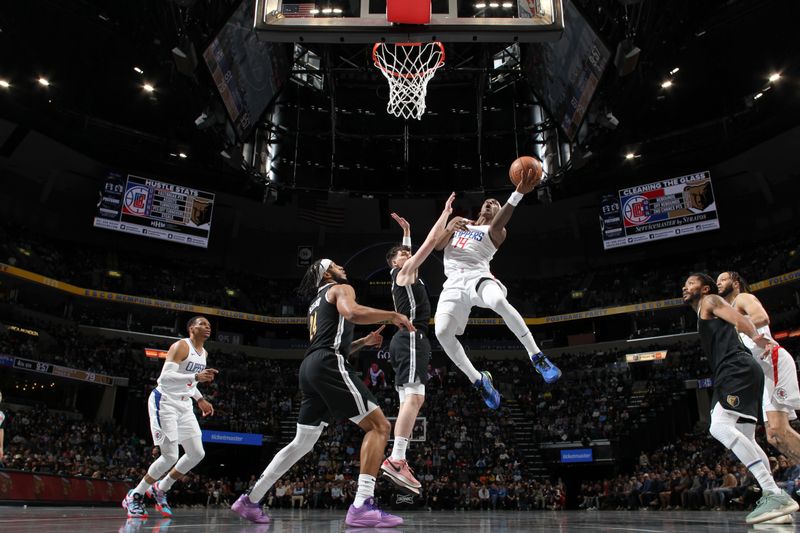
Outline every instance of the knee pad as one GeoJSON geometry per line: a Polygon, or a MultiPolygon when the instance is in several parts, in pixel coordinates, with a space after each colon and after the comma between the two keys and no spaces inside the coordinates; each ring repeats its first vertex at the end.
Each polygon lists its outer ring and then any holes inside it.
{"type": "Polygon", "coordinates": [[[296,450],[304,455],[312,450],[319,438],[326,424],[322,424],[318,426],[309,426],[297,424],[297,431],[295,437],[289,445],[296,450]]]}
{"type": "Polygon", "coordinates": [[[170,442],[168,446],[166,442],[159,446],[161,457],[165,463],[169,463],[171,467],[178,461],[179,455],[178,445],[170,442]]]}

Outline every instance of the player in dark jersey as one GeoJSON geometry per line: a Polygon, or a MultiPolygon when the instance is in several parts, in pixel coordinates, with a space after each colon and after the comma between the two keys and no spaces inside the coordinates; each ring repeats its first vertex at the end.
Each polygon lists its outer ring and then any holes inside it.
{"type": "Polygon", "coordinates": [[[737,330],[746,334],[761,348],[768,349],[774,342],[759,333],[749,318],[739,313],[717,294],[717,284],[708,274],[696,273],[688,277],[683,288],[683,300],[692,306],[698,315],[698,329],[701,345],[712,369],[714,385],[712,403],[710,433],[737,456],[747,467],[761,486],[763,495],[756,507],[746,518],[748,525],[780,518],[797,510],[799,506],[788,494],[777,486],[769,470],[769,462],[765,453],[755,440],[755,425],[761,414],[761,402],[764,383],[764,374],[740,339],[737,330]]]}
{"type": "Polygon", "coordinates": [[[455,193],[451,193],[439,218],[416,253],[411,253],[410,223],[395,213],[391,215],[404,231],[402,245],[392,247],[385,258],[391,268],[392,286],[392,295],[396,311],[409,317],[416,329],[415,333],[399,329],[392,338],[390,345],[390,359],[395,371],[395,387],[399,394],[400,406],[394,430],[394,443],[391,456],[383,462],[381,469],[385,475],[400,487],[418,495],[421,485],[407,464],[406,451],[418,413],[424,401],[427,370],[431,355],[431,347],[428,335],[431,307],[426,287],[418,275],[419,268],[433,250],[436,242],[445,231],[447,220],[452,210],[455,193]]]}
{"type": "Polygon", "coordinates": [[[346,357],[363,346],[383,343],[378,331],[353,342],[354,325],[389,321],[399,328],[414,331],[414,327],[406,316],[396,312],[374,309],[357,304],[353,288],[347,284],[345,269],[328,259],[317,260],[310,266],[301,284],[300,292],[311,299],[308,315],[310,344],[300,368],[299,381],[302,397],[295,438],[291,443],[277,453],[249,493],[241,495],[231,508],[241,516],[255,523],[267,523],[271,520],[262,510],[260,502],[275,482],[298,461],[311,450],[332,418],[349,418],[366,432],[360,451],[360,472],[355,500],[349,508],[345,522],[350,527],[393,527],[403,523],[402,518],[384,512],[377,507],[374,500],[375,479],[378,474],[391,427],[374,397],[359,378],[347,361],[346,357]]]}

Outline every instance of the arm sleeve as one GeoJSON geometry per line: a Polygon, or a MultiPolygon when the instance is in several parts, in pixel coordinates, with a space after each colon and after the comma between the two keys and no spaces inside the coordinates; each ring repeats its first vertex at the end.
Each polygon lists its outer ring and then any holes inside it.
{"type": "Polygon", "coordinates": [[[165,362],[163,366],[159,381],[160,382],[166,385],[178,385],[185,384],[189,379],[192,383],[196,383],[194,375],[190,375],[178,372],[179,364],[172,362],[165,362]]]}

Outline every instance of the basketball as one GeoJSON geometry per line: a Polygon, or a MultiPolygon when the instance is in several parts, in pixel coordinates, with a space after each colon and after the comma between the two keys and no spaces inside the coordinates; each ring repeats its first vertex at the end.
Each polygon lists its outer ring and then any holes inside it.
{"type": "Polygon", "coordinates": [[[527,174],[529,170],[533,169],[533,178],[536,186],[541,181],[543,172],[541,163],[536,158],[529,156],[522,156],[513,161],[509,169],[509,177],[512,183],[517,186],[522,178],[527,174]]]}

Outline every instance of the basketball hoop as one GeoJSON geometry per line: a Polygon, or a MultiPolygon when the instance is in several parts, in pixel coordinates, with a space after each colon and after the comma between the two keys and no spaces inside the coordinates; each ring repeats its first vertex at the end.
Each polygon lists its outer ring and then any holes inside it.
{"type": "Polygon", "coordinates": [[[421,119],[426,107],[425,100],[428,83],[440,67],[444,65],[445,57],[445,50],[442,42],[435,41],[426,43],[375,43],[373,50],[373,61],[388,81],[390,90],[387,112],[401,118],[410,118],[421,119]]]}

